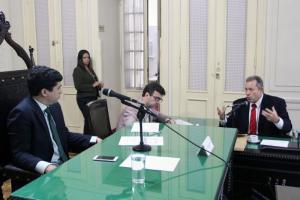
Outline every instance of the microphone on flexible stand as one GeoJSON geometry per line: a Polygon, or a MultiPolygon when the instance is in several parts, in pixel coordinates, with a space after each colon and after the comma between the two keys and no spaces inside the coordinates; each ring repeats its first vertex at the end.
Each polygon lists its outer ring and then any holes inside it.
{"type": "Polygon", "coordinates": [[[124,95],[120,94],[116,92],[111,89],[105,88],[103,88],[102,91],[103,94],[110,97],[115,97],[122,101],[131,101],[129,102],[139,103],[139,104],[141,103],[136,100],[124,95]]]}
{"type": "Polygon", "coordinates": [[[228,113],[225,115],[229,116],[235,113],[240,107],[244,106],[248,106],[249,102],[247,101],[242,101],[244,102],[237,103],[227,106],[228,107],[232,107],[232,110],[228,113]]]}
{"type": "MultiPolygon", "coordinates": [[[[142,120],[144,116],[146,113],[152,116],[157,117],[159,117],[152,110],[147,107],[142,103],[136,100],[121,94],[114,92],[113,90],[104,88],[103,90],[102,88],[102,93],[107,96],[114,97],[120,99],[122,103],[128,106],[138,109],[139,111],[137,115],[140,125],[140,144],[135,146],[133,146],[133,150],[136,151],[143,151],[141,152],[150,151],[152,146],[144,144],[143,140],[142,127],[142,120]],[[136,103],[140,105],[141,106],[134,104],[132,103],[136,103]]],[[[230,164],[229,164],[223,159],[219,156],[210,151],[206,150],[205,148],[198,145],[181,134],[165,123],[162,124],[164,124],[171,130],[181,137],[200,149],[210,153],[211,154],[221,160],[226,164],[226,166],[230,167],[230,164]]]]}
{"type": "Polygon", "coordinates": [[[124,95],[118,93],[113,91],[114,90],[104,88],[102,91],[103,94],[110,97],[115,97],[122,101],[120,102],[126,105],[134,108],[138,110],[137,117],[139,121],[140,129],[140,144],[135,146],[133,146],[133,150],[142,152],[149,151],[151,150],[151,146],[146,144],[144,144],[143,137],[142,122],[144,117],[146,113],[152,116],[157,117],[157,115],[150,110],[152,109],[147,108],[144,104],[136,100],[124,95]]]}

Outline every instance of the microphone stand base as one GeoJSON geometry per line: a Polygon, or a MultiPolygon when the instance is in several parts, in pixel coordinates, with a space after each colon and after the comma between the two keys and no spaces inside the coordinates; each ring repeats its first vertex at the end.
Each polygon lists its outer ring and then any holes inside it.
{"type": "Polygon", "coordinates": [[[140,145],[142,144],[138,145],[134,146],[131,148],[135,151],[144,152],[146,152],[151,150],[151,146],[149,145],[144,145],[146,144],[140,145]]]}

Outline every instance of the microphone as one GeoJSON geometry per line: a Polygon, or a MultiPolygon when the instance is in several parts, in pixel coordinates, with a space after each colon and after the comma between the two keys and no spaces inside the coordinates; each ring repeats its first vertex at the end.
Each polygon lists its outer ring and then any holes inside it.
{"type": "Polygon", "coordinates": [[[110,97],[115,97],[122,101],[130,101],[136,103],[138,103],[138,101],[127,96],[120,94],[116,92],[111,89],[105,88],[102,89],[102,94],[103,94],[110,97]]]}
{"type": "Polygon", "coordinates": [[[232,104],[230,107],[232,107],[232,110],[228,113],[225,115],[229,116],[235,113],[240,107],[244,106],[248,106],[249,102],[247,100],[239,103],[232,104]]]}
{"type": "Polygon", "coordinates": [[[242,101],[244,102],[237,103],[230,105],[230,107],[234,107],[239,106],[237,107],[244,106],[248,106],[249,102],[247,101],[242,101]]]}

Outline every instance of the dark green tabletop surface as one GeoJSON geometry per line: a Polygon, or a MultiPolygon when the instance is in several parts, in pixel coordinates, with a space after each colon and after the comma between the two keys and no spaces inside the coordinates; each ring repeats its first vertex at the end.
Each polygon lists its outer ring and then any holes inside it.
{"type": "MultiPolygon", "coordinates": [[[[160,125],[160,133],[144,133],[145,136],[150,135],[156,135],[163,136],[164,142],[163,146],[152,146],[152,150],[144,154],[149,155],[181,158],[176,168],[173,172],[146,170],[145,181],[144,185],[139,184],[133,185],[131,179],[131,168],[118,167],[130,154],[134,153],[130,146],[119,146],[118,144],[121,136],[136,135],[140,135],[137,133],[130,133],[131,127],[125,128],[118,131],[98,144],[95,145],[71,159],[52,172],[44,175],[11,194],[14,197],[19,197],[31,199],[53,199],[57,200],[64,199],[68,199],[72,200],[79,199],[104,199],[108,200],[121,199],[168,199],[172,200],[181,199],[204,199],[202,200],[216,199],[223,183],[226,170],[226,164],[212,155],[208,157],[197,155],[199,149],[177,135],[164,125],[160,125]],[[96,155],[108,155],[117,156],[120,158],[115,162],[107,162],[93,161],[92,158],[96,155]]],[[[216,120],[204,121],[193,119],[187,119],[195,125],[191,126],[184,126],[172,125],[173,128],[192,141],[199,145],[201,145],[206,136],[210,136],[215,147],[213,152],[225,160],[228,161],[232,152],[236,136],[236,129],[217,127],[216,120]]]]}

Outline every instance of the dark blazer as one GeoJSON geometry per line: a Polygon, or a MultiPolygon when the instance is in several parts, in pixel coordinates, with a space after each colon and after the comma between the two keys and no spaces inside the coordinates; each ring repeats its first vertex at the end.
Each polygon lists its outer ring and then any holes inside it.
{"type": "MultiPolygon", "coordinates": [[[[10,143],[10,148],[12,155],[12,162],[16,165],[24,169],[34,171],[36,166],[39,161],[44,161],[51,162],[51,159],[54,152],[50,135],[44,115],[38,104],[34,101],[32,97],[27,97],[18,104],[9,114],[7,123],[8,127],[8,132],[10,143]]],[[[82,151],[90,146],[90,136],[69,132],[65,124],[62,111],[60,105],[57,103],[50,106],[50,110],[56,124],[62,145],[67,156],[69,150],[82,151]]]]}
{"type": "MultiPolygon", "coordinates": [[[[259,135],[274,136],[283,136],[287,133],[292,130],[292,126],[286,107],[286,103],[284,99],[270,95],[264,94],[261,104],[260,115],[259,113],[258,131],[259,135]],[[272,109],[273,105],[274,106],[278,114],[282,119],[284,123],[283,128],[280,130],[271,122],[266,119],[261,113],[261,112],[267,108],[272,109]]],[[[233,127],[237,128],[239,133],[247,133],[249,124],[249,111],[250,103],[246,106],[242,106],[232,115],[227,119],[226,127],[233,127]]],[[[235,104],[243,102],[247,100],[246,98],[240,98],[232,103],[235,104]]]]}
{"type": "Polygon", "coordinates": [[[98,88],[93,87],[93,83],[97,80],[99,79],[97,77],[94,73],[94,77],[86,71],[83,67],[77,66],[78,67],[74,68],[73,75],[74,85],[77,91],[77,98],[92,97],[97,98],[99,95],[98,90],[100,89],[98,88]]]}

